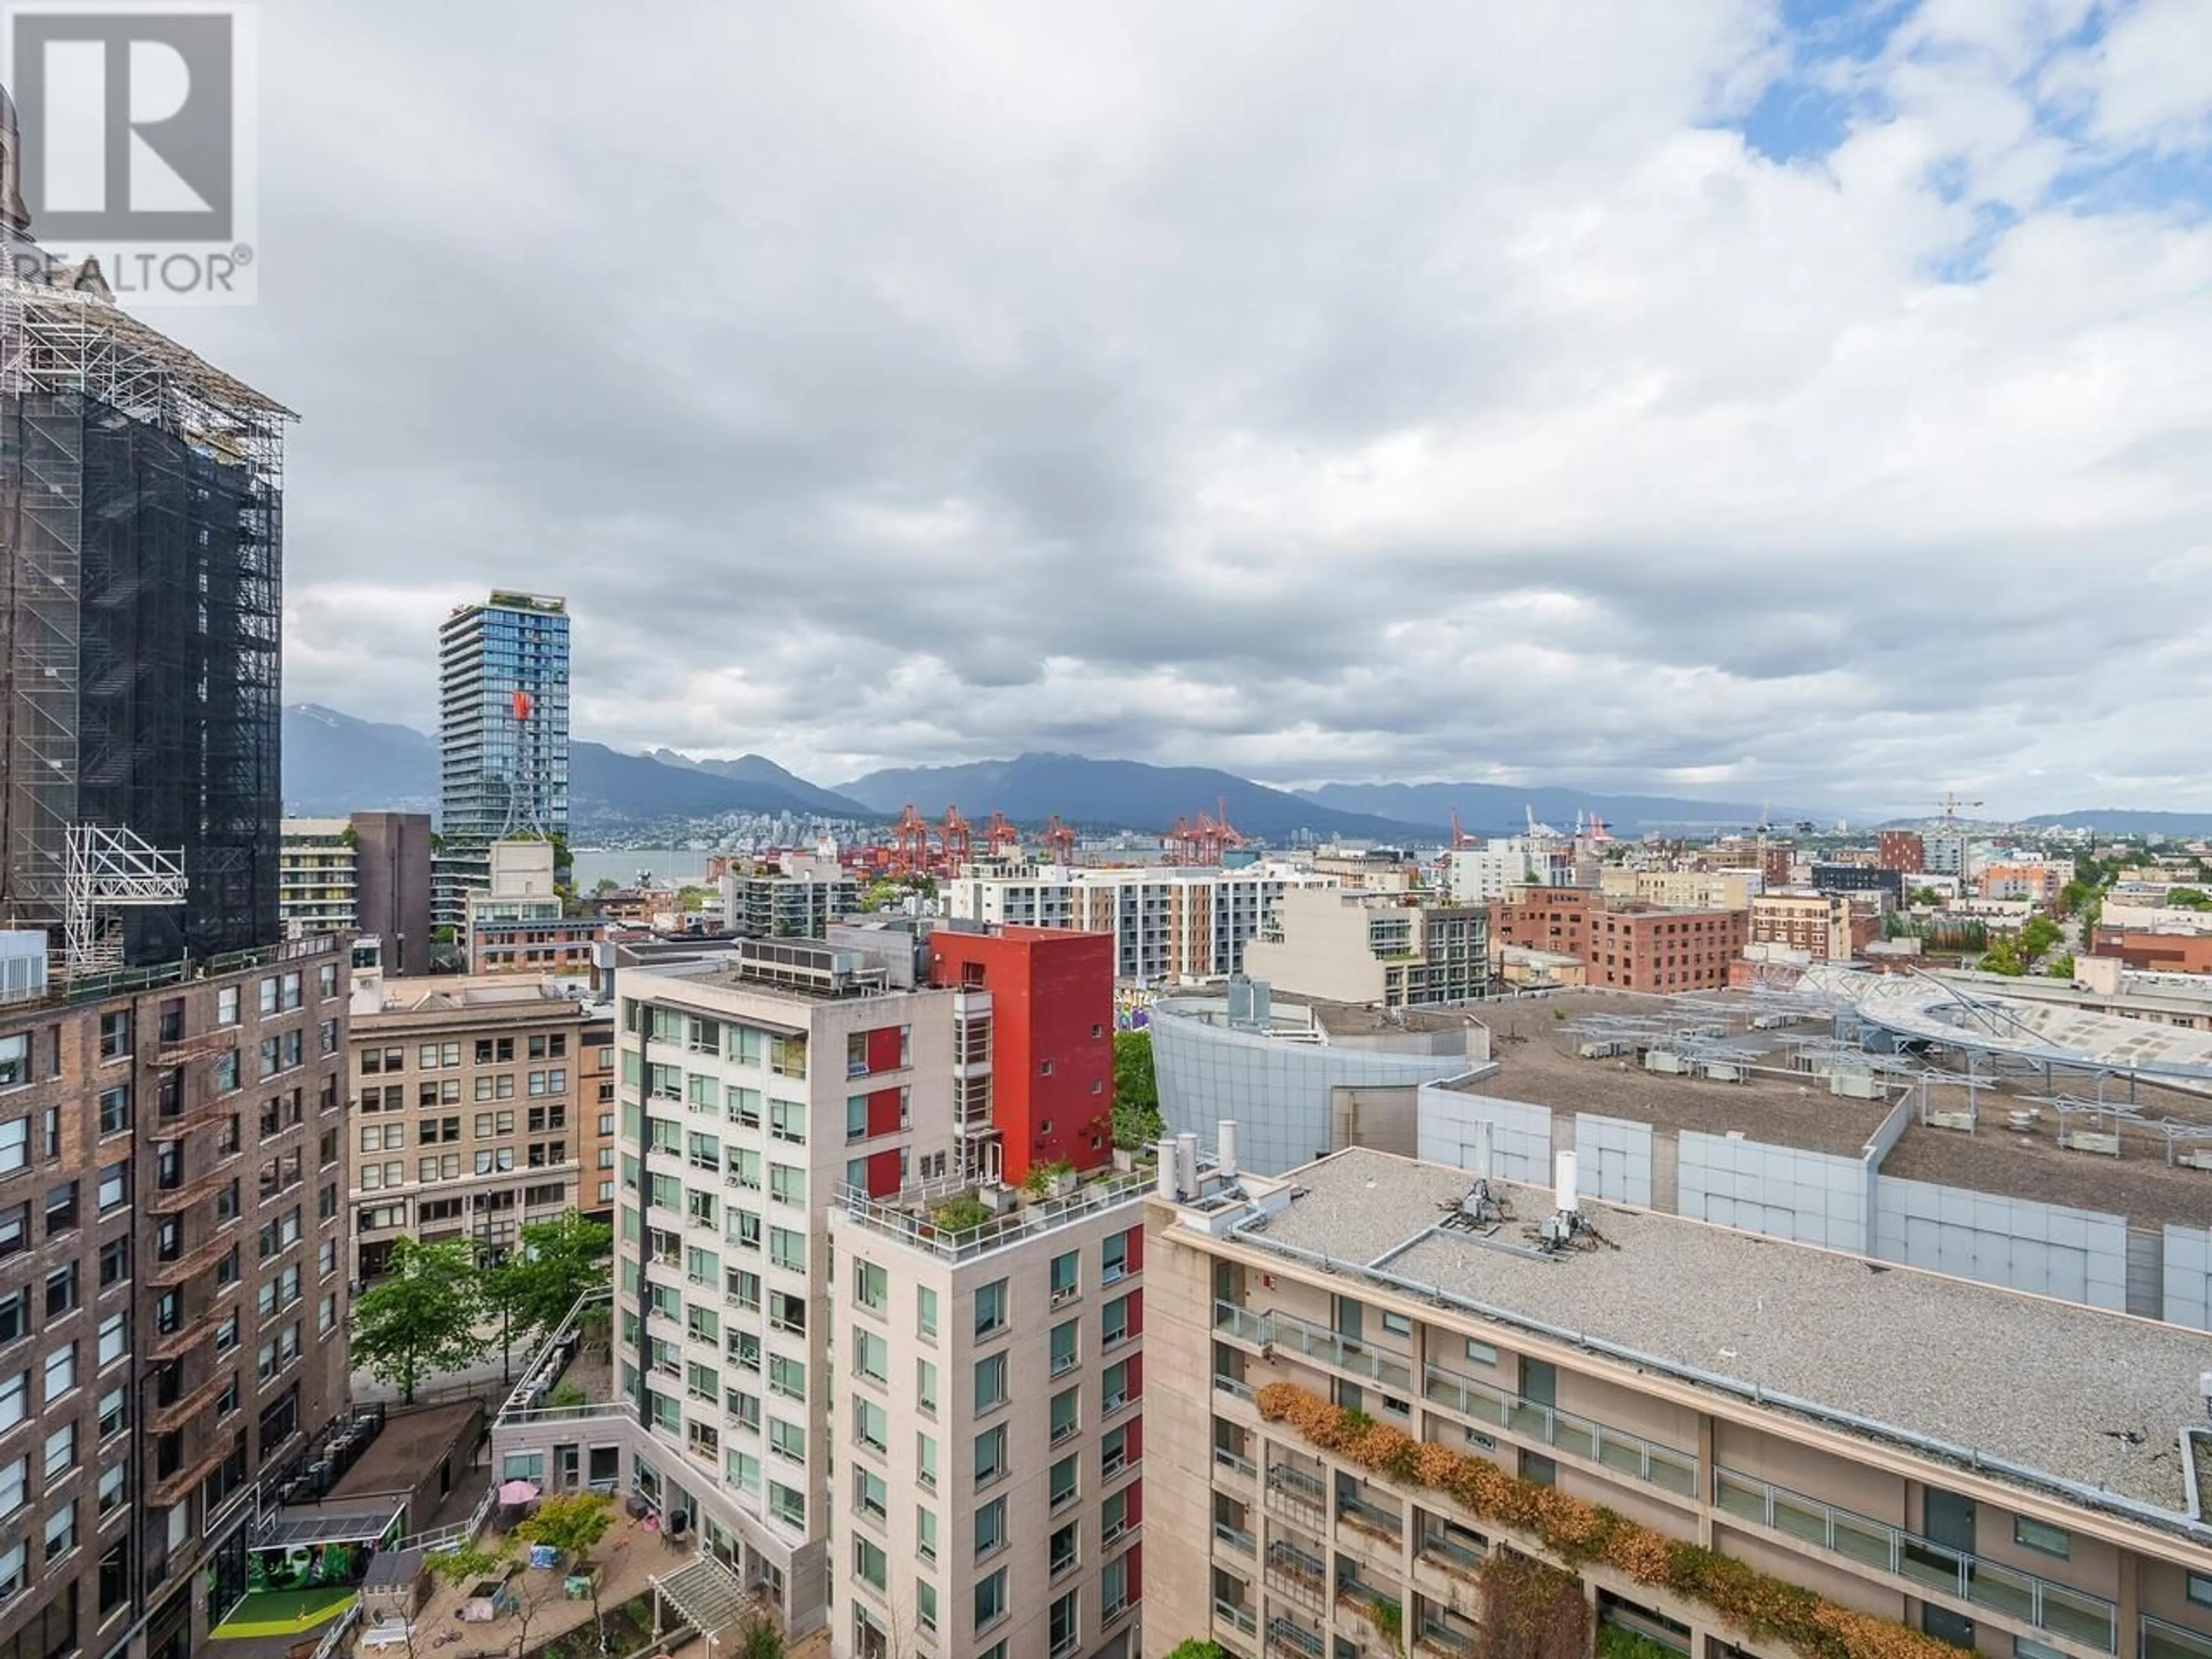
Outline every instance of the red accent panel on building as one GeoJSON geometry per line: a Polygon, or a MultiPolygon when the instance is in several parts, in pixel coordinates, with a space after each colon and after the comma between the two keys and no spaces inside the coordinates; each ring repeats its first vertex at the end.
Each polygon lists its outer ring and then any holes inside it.
{"type": "Polygon", "coordinates": [[[1143,1421],[1140,1418],[1129,1423],[1127,1426],[1124,1445],[1127,1459],[1131,1464],[1139,1461],[1142,1455],[1143,1421]]]}
{"type": "Polygon", "coordinates": [[[1127,1272],[1132,1274],[1143,1271],[1146,1231],[1142,1224],[1128,1229],[1125,1235],[1127,1272]]]}
{"type": "Polygon", "coordinates": [[[1144,1327],[1143,1314],[1143,1291],[1140,1288],[1128,1293],[1123,1299],[1127,1305],[1127,1334],[1132,1338],[1142,1334],[1144,1327]]]}
{"type": "Polygon", "coordinates": [[[901,1126],[902,1090],[894,1087],[872,1091],[866,1097],[866,1133],[871,1138],[896,1133],[901,1126]]]}
{"type": "Polygon", "coordinates": [[[902,1042],[901,1028],[893,1026],[872,1030],[866,1033],[866,1063],[869,1075],[898,1069],[901,1062],[902,1042]]]}
{"type": "Polygon", "coordinates": [[[1143,1392],[1143,1355],[1139,1353],[1131,1356],[1126,1362],[1126,1391],[1130,1400],[1140,1399],[1143,1392]]]}
{"type": "MultiPolygon", "coordinates": [[[[1132,1482],[1126,1491],[1125,1523],[1133,1528],[1143,1519],[1143,1481],[1139,1479],[1132,1482]]],[[[1133,1575],[1133,1549],[1132,1556],[1133,1575]]],[[[1133,1583],[1131,1589],[1133,1595],[1134,1586],[1133,1583]]]]}
{"type": "Polygon", "coordinates": [[[1011,927],[988,934],[941,928],[930,935],[930,981],[934,987],[986,990],[991,998],[993,1115],[1001,1142],[1005,1178],[1018,1182],[1038,1163],[1063,1162],[1081,1171],[1110,1163],[1111,1140],[1114,939],[1110,934],[1011,927]]]}
{"type": "MultiPolygon", "coordinates": [[[[1143,1578],[1141,1557],[1143,1546],[1141,1541],[1133,1546],[1126,1553],[1127,1569],[1126,1594],[1133,1602],[1141,1596],[1143,1578]]],[[[1137,1503],[1136,1486],[1131,1487],[1133,1504],[1137,1503]]]]}
{"type": "Polygon", "coordinates": [[[870,1155],[866,1166],[867,1187],[871,1197],[880,1197],[896,1194],[901,1188],[901,1153],[896,1148],[870,1155]]]}

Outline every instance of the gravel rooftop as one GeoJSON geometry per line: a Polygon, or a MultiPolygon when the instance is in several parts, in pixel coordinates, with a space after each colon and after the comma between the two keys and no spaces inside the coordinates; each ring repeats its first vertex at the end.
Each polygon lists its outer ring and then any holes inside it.
{"type": "MultiPolygon", "coordinates": [[[[2177,1431],[2203,1419],[2198,1374],[2212,1369],[2212,1335],[1899,1267],[1874,1267],[1845,1255],[1583,1200],[1596,1230],[1616,1245],[1550,1262],[1431,1228],[1468,1189],[1463,1170],[1353,1148],[1289,1174],[1299,1196],[1250,1241],[1279,1243],[1363,1265],[1409,1243],[1389,1269],[1508,1316],[1530,1318],[1750,1385],[1757,1385],[2180,1514],[2187,1504],[2177,1431]]],[[[1496,1237],[1505,1243],[1551,1207],[1548,1192],[1502,1182],[1518,1218],[1496,1237]]]]}

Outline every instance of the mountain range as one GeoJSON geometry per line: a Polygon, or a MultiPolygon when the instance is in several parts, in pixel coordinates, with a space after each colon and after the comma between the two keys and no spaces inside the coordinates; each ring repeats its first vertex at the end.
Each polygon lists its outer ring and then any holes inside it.
{"type": "MultiPolygon", "coordinates": [[[[1702,834],[1769,822],[1832,821],[1832,809],[1770,808],[1687,798],[1586,793],[1552,787],[1463,783],[1328,784],[1297,791],[1273,788],[1220,770],[1042,752],[958,765],[885,769],[826,789],[755,753],[728,759],[697,759],[665,748],[634,755],[580,739],[571,744],[571,817],[574,828],[604,830],[745,811],[870,821],[893,817],[909,802],[933,820],[951,803],[978,823],[995,810],[1029,827],[1054,815],[1083,828],[1163,831],[1176,820],[1221,811],[1243,833],[1280,844],[1299,831],[1361,840],[1433,845],[1444,840],[1454,810],[1467,832],[1498,836],[1522,830],[1529,815],[1559,830],[1572,828],[1578,812],[1595,812],[1623,837],[1657,831],[1702,834]]],[[[317,704],[295,704],[283,710],[285,809],[295,815],[336,815],[356,810],[436,811],[440,789],[436,741],[403,725],[367,721],[317,704]]],[[[2106,808],[2036,815],[2024,827],[2081,826],[2121,834],[2212,835],[2212,814],[2106,808]]]]}

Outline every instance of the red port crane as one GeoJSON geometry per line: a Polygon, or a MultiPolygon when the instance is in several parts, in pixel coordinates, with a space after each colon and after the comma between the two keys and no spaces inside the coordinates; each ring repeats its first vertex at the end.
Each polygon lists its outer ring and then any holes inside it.
{"type": "Polygon", "coordinates": [[[985,847],[993,855],[1018,850],[1020,843],[1020,831],[1000,811],[993,810],[984,830],[985,847]]]}
{"type": "Polygon", "coordinates": [[[955,805],[948,805],[939,832],[940,856],[945,876],[957,875],[961,866],[972,860],[973,834],[969,824],[955,805]]]}
{"type": "Polygon", "coordinates": [[[1063,865],[1071,864],[1078,840],[1077,831],[1054,814],[1048,820],[1042,834],[1042,839],[1054,863],[1063,865]]]}
{"type": "Polygon", "coordinates": [[[930,830],[927,821],[921,818],[914,805],[908,803],[892,826],[892,868],[899,874],[912,876],[926,873],[930,866],[930,830]]]}
{"type": "Polygon", "coordinates": [[[1470,849],[1480,845],[1480,837],[1464,830],[1457,809],[1453,807],[1449,813],[1450,845],[1454,850],[1470,849]]]}

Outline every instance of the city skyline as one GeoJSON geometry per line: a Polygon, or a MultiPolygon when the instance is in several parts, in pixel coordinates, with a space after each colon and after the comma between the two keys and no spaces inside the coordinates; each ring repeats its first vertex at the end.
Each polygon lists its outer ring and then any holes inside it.
{"type": "Polygon", "coordinates": [[[568,593],[577,615],[577,726],[624,747],[768,752],[809,777],[1048,748],[1216,763],[1268,781],[1514,774],[1591,787],[1889,802],[1939,792],[2192,807],[2209,801],[2192,742],[2204,659],[2187,621],[2212,594],[2203,531],[2202,344],[2212,328],[2202,100],[2162,70],[2185,61],[2186,8],[1771,8],[1710,3],[1427,15],[1387,37],[1355,9],[1315,11],[1256,45],[1235,14],[1118,10],[1109,19],[912,13],[895,27],[702,8],[624,52],[586,21],[540,18],[522,32],[410,9],[296,8],[268,20],[264,194],[290,238],[250,314],[178,313],[179,331],[302,406],[287,696],[422,724],[419,641],[443,609],[517,577],[568,593]],[[368,286],[397,250],[440,273],[434,284],[368,286]],[[611,284],[572,246],[580,222],[624,270],[611,284]],[[651,123],[576,122],[576,89],[651,123]],[[405,82],[411,115],[394,133],[376,88],[405,82]]]}

